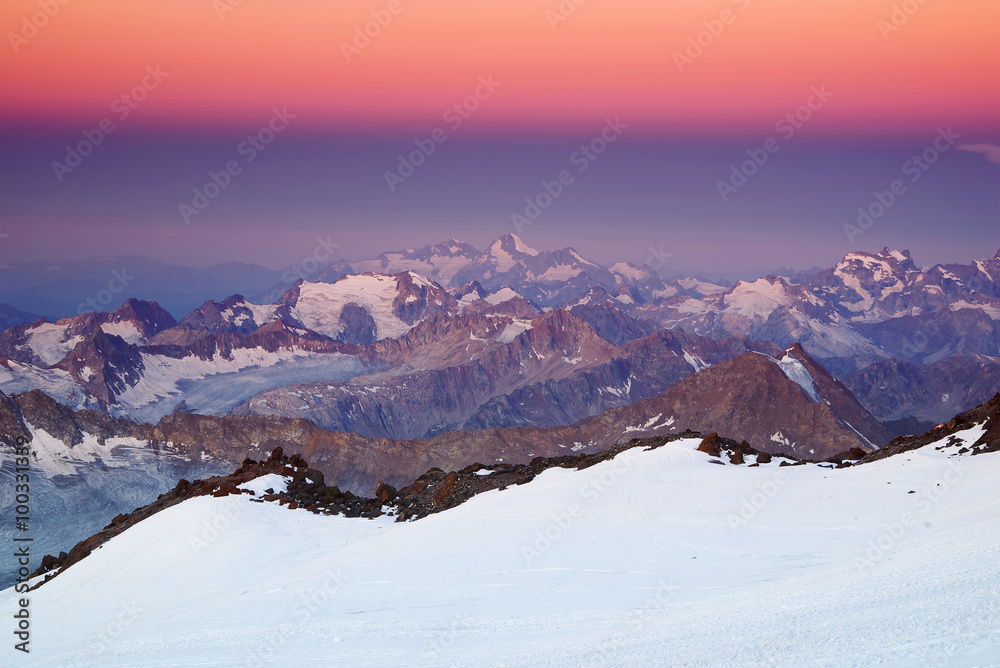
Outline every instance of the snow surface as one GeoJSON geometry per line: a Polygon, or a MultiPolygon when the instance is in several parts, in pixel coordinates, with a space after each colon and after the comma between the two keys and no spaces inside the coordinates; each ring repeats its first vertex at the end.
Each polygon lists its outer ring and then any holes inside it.
{"type": "Polygon", "coordinates": [[[512,342],[522,333],[531,329],[531,321],[524,319],[514,319],[511,323],[507,324],[504,329],[494,338],[497,342],[506,344],[512,342]]]}
{"type": "Polygon", "coordinates": [[[894,274],[891,267],[887,261],[858,253],[848,253],[842,262],[837,265],[834,270],[834,275],[838,277],[845,286],[857,294],[862,299],[855,303],[842,302],[847,309],[854,312],[861,312],[869,310],[876,300],[893,293],[903,290],[905,286],[894,274]],[[878,286],[875,293],[863,287],[860,280],[853,274],[858,264],[872,273],[872,278],[878,286]],[[892,285],[881,285],[888,279],[893,279],[892,285]]]}
{"type": "Polygon", "coordinates": [[[127,343],[135,345],[143,342],[143,336],[135,324],[130,321],[121,321],[105,323],[100,327],[106,334],[119,336],[127,343]]]}
{"type": "Polygon", "coordinates": [[[289,478],[275,474],[266,474],[245,483],[238,488],[242,490],[250,490],[257,496],[265,495],[267,489],[272,489],[274,494],[287,491],[287,485],[289,478]]]}
{"type": "Polygon", "coordinates": [[[534,279],[543,282],[564,282],[579,275],[585,270],[577,265],[561,264],[556,264],[548,268],[534,279]]]}
{"type": "Polygon", "coordinates": [[[304,326],[318,333],[335,338],[345,329],[339,317],[343,307],[350,303],[358,304],[371,314],[376,326],[376,339],[401,337],[414,327],[396,316],[393,309],[393,301],[398,295],[397,281],[393,276],[374,274],[347,275],[334,283],[305,283],[301,286],[298,299],[292,313],[304,326]]]}
{"type": "Polygon", "coordinates": [[[26,345],[48,366],[54,365],[60,361],[79,343],[83,340],[83,336],[68,337],[69,326],[52,323],[44,323],[28,330],[26,345]]]}
{"type": "Polygon", "coordinates": [[[695,289],[694,291],[704,296],[726,292],[729,289],[725,286],[690,277],[678,279],[677,283],[687,290],[695,289]]]}
{"type": "Polygon", "coordinates": [[[27,425],[32,437],[30,446],[34,459],[33,470],[51,478],[60,475],[75,475],[83,465],[98,462],[105,467],[128,467],[132,462],[132,458],[122,455],[122,449],[148,449],[148,444],[144,441],[131,438],[107,438],[104,445],[99,444],[96,436],[85,431],[82,435],[82,442],[71,446],[40,428],[35,427],[29,423],[27,425]],[[118,453],[113,452],[118,449],[118,453]]]}
{"type": "Polygon", "coordinates": [[[9,395],[29,391],[33,389],[40,389],[50,396],[78,409],[88,407],[88,401],[81,387],[70,374],[62,369],[42,369],[30,364],[25,364],[12,360],[8,360],[9,369],[0,365],[0,390],[9,395]]]}
{"type": "Polygon", "coordinates": [[[458,272],[472,261],[472,257],[461,254],[461,249],[453,245],[447,249],[451,254],[432,253],[425,257],[412,257],[413,251],[407,253],[391,252],[372,260],[352,261],[351,266],[354,271],[359,273],[370,272],[378,272],[390,274],[395,274],[407,271],[413,271],[425,276],[430,277],[443,284],[449,284],[458,272]]]}
{"type": "Polygon", "coordinates": [[[784,375],[794,382],[809,396],[812,401],[817,402],[821,400],[815,388],[814,380],[809,371],[799,360],[790,354],[786,354],[781,360],[775,360],[784,375]]]}
{"type": "Polygon", "coordinates": [[[724,303],[728,306],[727,310],[751,318],[755,317],[765,319],[777,308],[781,306],[792,306],[792,301],[787,291],[788,286],[779,279],[761,278],[751,282],[739,281],[729,293],[724,296],[724,303]]]}
{"type": "Polygon", "coordinates": [[[686,362],[697,372],[711,366],[711,365],[705,362],[701,359],[683,350],[683,356],[686,362]]]}
{"type": "Polygon", "coordinates": [[[971,303],[965,300],[958,300],[951,303],[948,307],[951,311],[956,311],[964,309],[978,309],[983,311],[989,317],[994,320],[1000,320],[1000,308],[989,304],[979,304],[971,303]]]}
{"type": "Polygon", "coordinates": [[[274,321],[277,317],[278,306],[273,304],[263,305],[257,305],[244,300],[221,312],[220,315],[237,327],[242,325],[250,318],[256,326],[259,327],[274,321]],[[237,309],[241,309],[241,313],[236,313],[237,309]]]}
{"type": "Polygon", "coordinates": [[[905,255],[901,252],[897,250],[890,250],[888,254],[899,262],[903,262],[907,259],[905,255]]]}
{"type": "Polygon", "coordinates": [[[521,238],[516,235],[511,235],[515,243],[515,247],[517,251],[531,256],[537,256],[540,252],[526,245],[521,238]]]}
{"type": "Polygon", "coordinates": [[[192,355],[180,358],[142,353],[143,375],[135,385],[126,389],[112,408],[134,419],[154,422],[164,415],[171,413],[182,397],[189,408],[201,413],[216,413],[228,410],[259,393],[286,385],[314,381],[346,381],[362,371],[363,363],[355,357],[338,353],[316,353],[293,348],[269,352],[259,348],[233,349],[230,359],[218,353],[207,361],[192,355]]]}
{"type": "MultiPolygon", "coordinates": [[[[487,256],[500,273],[506,272],[519,262],[503,249],[501,240],[496,240],[487,252],[487,256]]],[[[488,277],[487,273],[484,277],[488,277]]]]}
{"type": "MultiPolygon", "coordinates": [[[[958,446],[939,451],[931,446],[867,465],[836,470],[810,465],[787,468],[715,465],[688,439],[649,452],[636,449],[582,471],[553,468],[526,484],[483,494],[456,508],[411,523],[326,517],[235,496],[192,499],[139,523],[32,594],[32,665],[171,666],[329,666],[444,665],[448,666],[677,665],[724,666],[996,665],[1000,662],[998,545],[1000,500],[995,493],[1000,454],[948,457],[958,446]]],[[[0,619],[14,612],[15,594],[5,591],[0,619]]],[[[959,435],[968,444],[984,431],[978,426],[959,435]]],[[[7,641],[8,665],[14,665],[12,643],[7,641]]]]}
{"type": "Polygon", "coordinates": [[[647,277],[646,271],[629,262],[619,262],[610,267],[610,271],[615,274],[635,281],[641,280],[647,277]]]}
{"type": "Polygon", "coordinates": [[[499,290],[486,296],[483,300],[492,305],[497,305],[515,298],[521,297],[521,295],[509,287],[504,287],[499,290]]]}

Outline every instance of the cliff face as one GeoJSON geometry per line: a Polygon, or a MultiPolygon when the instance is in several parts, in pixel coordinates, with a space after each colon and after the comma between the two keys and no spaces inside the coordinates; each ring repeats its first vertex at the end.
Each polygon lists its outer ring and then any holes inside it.
{"type": "Polygon", "coordinates": [[[152,441],[153,426],[145,423],[136,423],[125,418],[114,418],[101,411],[89,410],[76,411],[56,401],[40,390],[10,396],[0,393],[0,444],[12,446],[17,436],[31,437],[27,422],[34,428],[43,430],[53,437],[71,447],[83,442],[85,433],[93,435],[102,443],[109,438],[116,437],[133,438],[144,441],[152,441]]]}

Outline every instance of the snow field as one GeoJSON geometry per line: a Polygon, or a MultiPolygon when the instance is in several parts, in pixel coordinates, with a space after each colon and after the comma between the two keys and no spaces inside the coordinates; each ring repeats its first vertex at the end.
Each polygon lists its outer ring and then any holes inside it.
{"type": "MultiPolygon", "coordinates": [[[[93,665],[165,666],[410,665],[486,666],[634,665],[779,666],[872,665],[995,665],[1000,659],[995,599],[1000,587],[1000,502],[995,493],[1000,456],[952,457],[931,447],[842,471],[814,465],[752,467],[710,464],[694,440],[682,440],[651,451],[632,450],[586,470],[551,469],[524,485],[485,493],[456,508],[412,523],[323,517],[238,497],[192,499],[140,523],[32,594],[32,665],[72,665],[81,655],[93,665]]],[[[976,427],[959,435],[969,444],[983,432],[976,427]]]]}

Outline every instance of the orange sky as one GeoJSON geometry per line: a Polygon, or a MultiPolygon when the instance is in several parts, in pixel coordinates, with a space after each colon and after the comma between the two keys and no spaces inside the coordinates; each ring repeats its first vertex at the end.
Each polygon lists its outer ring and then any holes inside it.
{"type": "Polygon", "coordinates": [[[244,0],[221,21],[212,0],[70,0],[31,38],[13,48],[10,34],[22,32],[24,18],[40,12],[38,0],[4,0],[0,8],[4,44],[0,49],[0,107],[6,119],[95,121],[107,115],[112,100],[140,82],[147,65],[159,65],[171,75],[141,106],[134,122],[192,124],[266,118],[272,106],[287,106],[303,123],[330,126],[436,122],[444,110],[474,91],[478,76],[491,74],[503,85],[476,115],[481,128],[509,124],[547,128],[554,122],[589,125],[611,113],[653,130],[757,131],[806,100],[809,86],[823,84],[835,95],[814,120],[818,128],[865,133],[920,131],[943,124],[996,130],[1000,116],[1000,3],[995,0],[929,0],[886,40],[878,26],[901,0],[587,0],[553,31],[546,16],[561,0],[400,0],[403,10],[348,64],[339,46],[390,0],[244,0]],[[724,10],[732,11],[733,21],[681,74],[672,56],[724,10]]]}

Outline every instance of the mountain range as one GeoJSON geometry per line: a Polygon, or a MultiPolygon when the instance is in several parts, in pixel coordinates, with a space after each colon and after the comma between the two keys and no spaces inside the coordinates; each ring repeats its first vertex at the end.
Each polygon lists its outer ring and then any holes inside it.
{"type": "Polygon", "coordinates": [[[538,252],[509,234],[482,251],[457,241],[381,255],[369,261],[331,264],[317,281],[298,281],[270,304],[257,304],[237,294],[218,301],[209,300],[177,321],[157,303],[131,299],[116,311],[20,324],[0,333],[0,389],[8,393],[38,388],[75,407],[92,407],[143,420],[156,420],[178,408],[211,414],[264,414],[311,419],[321,427],[394,438],[426,436],[452,429],[565,424],[658,394],[687,374],[773,342],[781,350],[797,342],[809,356],[857,390],[866,408],[886,422],[942,420],[995,392],[1000,345],[1000,254],[987,261],[918,269],[907,252],[850,253],[833,268],[792,277],[770,276],[725,287],[697,279],[662,280],[652,269],[621,263],[605,269],[570,249],[538,252]],[[975,367],[985,379],[961,390],[966,372],[975,367]],[[882,394],[872,397],[866,377],[877,375],[882,394]],[[912,390],[916,375],[934,395],[912,390]]]}
{"type": "Polygon", "coordinates": [[[221,474],[247,457],[259,458],[277,447],[306,456],[330,483],[369,496],[380,482],[398,488],[433,467],[449,470],[478,463],[518,465],[536,458],[598,452],[630,438],[716,432],[759,452],[816,461],[878,450],[896,435],[921,433],[1000,392],[1000,253],[989,260],[919,269],[906,252],[850,253],[833,268],[721,285],[696,278],[663,279],[651,268],[622,263],[603,268],[572,250],[536,251],[509,234],[482,251],[456,241],[381,255],[369,261],[332,263],[311,281],[299,280],[266,304],[235,295],[202,303],[178,320],[158,303],[130,298],[117,310],[19,323],[0,332],[0,413],[6,450],[17,433],[32,438],[46,492],[38,511],[47,519],[52,550],[94,533],[103,518],[147,503],[181,479],[221,474]]]}

